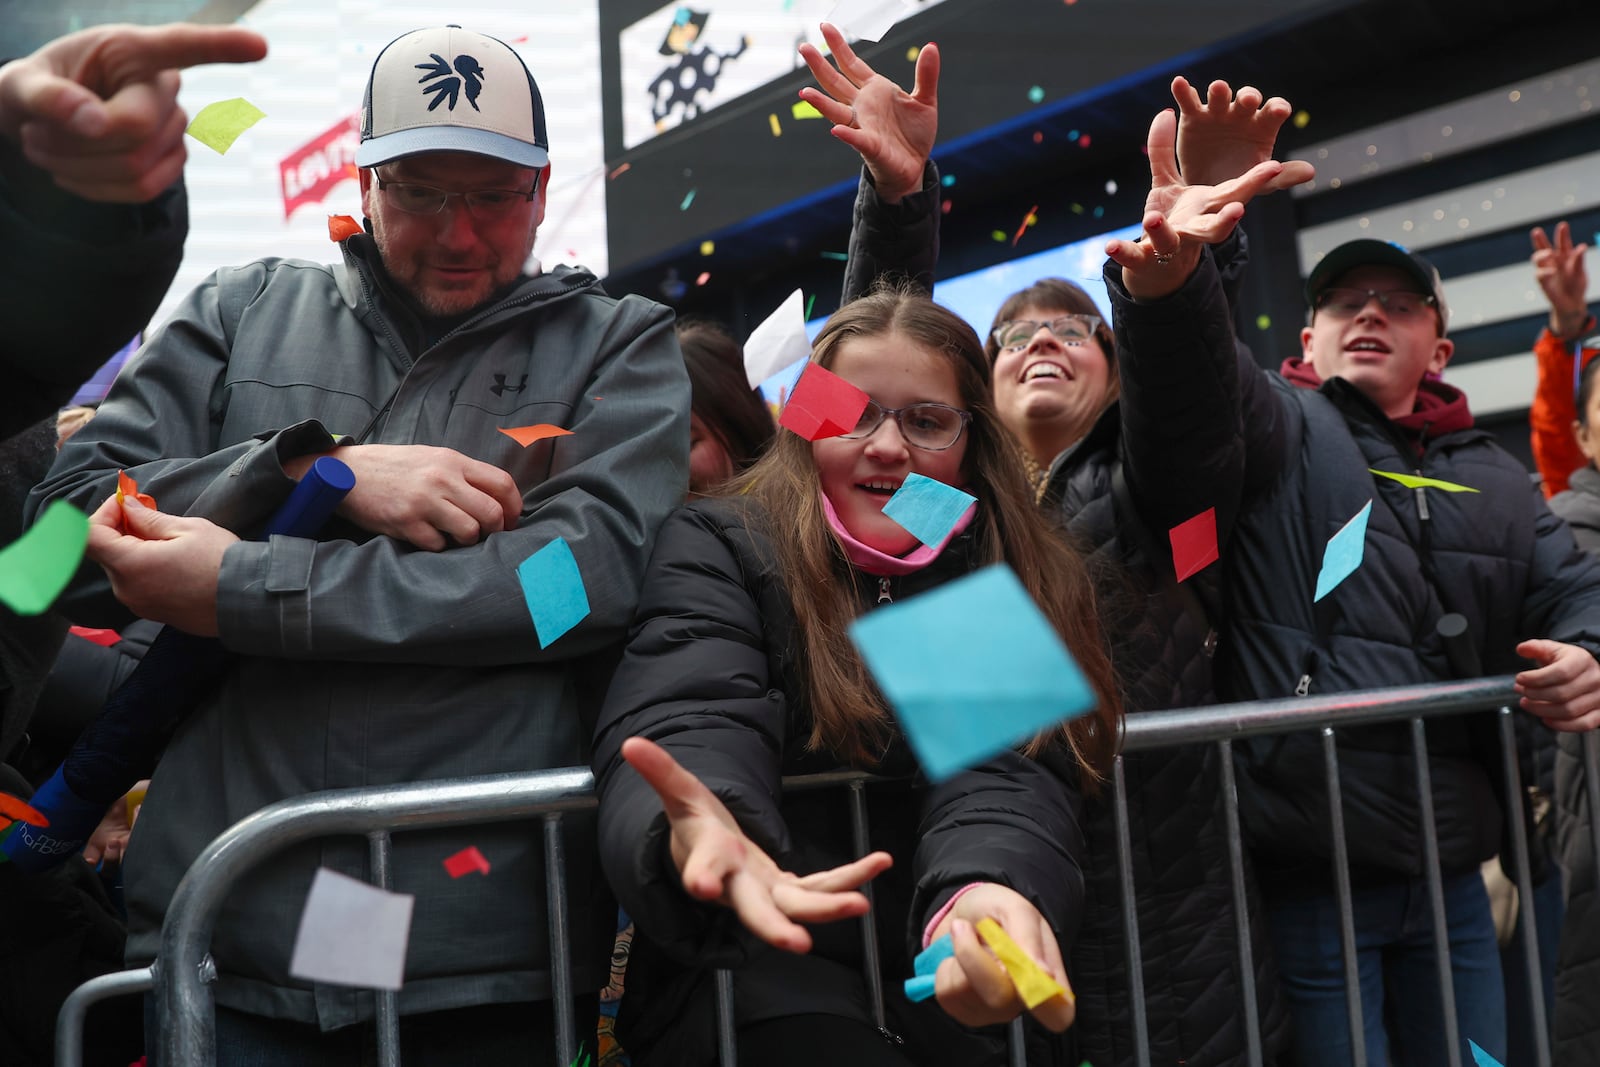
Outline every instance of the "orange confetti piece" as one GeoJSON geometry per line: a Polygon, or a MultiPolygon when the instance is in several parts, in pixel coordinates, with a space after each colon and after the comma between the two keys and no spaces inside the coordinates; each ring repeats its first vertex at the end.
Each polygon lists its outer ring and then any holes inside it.
{"type": "Polygon", "coordinates": [[[5,817],[8,826],[11,820],[20,821],[31,825],[43,827],[49,826],[49,819],[21,800],[0,792],[0,817],[5,817]]]}
{"type": "Polygon", "coordinates": [[[1011,241],[1011,246],[1016,247],[1020,239],[1029,227],[1037,222],[1036,212],[1038,209],[1038,205],[1034,205],[1025,216],[1022,222],[1011,241]]]}
{"type": "Polygon", "coordinates": [[[118,476],[118,488],[116,494],[119,505],[124,504],[126,496],[133,496],[140,503],[152,510],[158,510],[155,500],[150,495],[139,492],[137,484],[134,479],[123,471],[119,469],[118,476]]]}
{"type": "Polygon", "coordinates": [[[625,162],[608,173],[608,180],[614,180],[631,169],[631,163],[625,162]]]}
{"type": "Polygon", "coordinates": [[[353,217],[346,215],[329,215],[328,220],[329,239],[337,243],[362,232],[362,227],[353,217]]]}
{"type": "Polygon", "coordinates": [[[516,441],[524,447],[543,439],[561,436],[571,435],[573,431],[550,424],[536,424],[530,426],[510,428],[498,428],[500,432],[516,441]]]}

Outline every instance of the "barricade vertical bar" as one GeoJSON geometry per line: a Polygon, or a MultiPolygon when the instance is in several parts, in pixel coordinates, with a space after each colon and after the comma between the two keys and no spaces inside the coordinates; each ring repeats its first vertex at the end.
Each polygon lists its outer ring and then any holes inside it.
{"type": "Polygon", "coordinates": [[[1589,731],[1581,735],[1584,787],[1591,842],[1590,868],[1600,865],[1600,733],[1589,731]]]}
{"type": "MultiPolygon", "coordinates": [[[[875,919],[875,897],[871,881],[860,887],[869,902],[869,909],[861,918],[860,923],[863,951],[864,977],[871,1002],[874,1022],[880,1032],[889,1038],[883,992],[881,957],[875,919]]],[[[863,781],[853,780],[848,785],[854,855],[860,857],[868,854],[870,836],[863,781]]]]}
{"type": "Polygon", "coordinates": [[[1441,865],[1428,759],[1424,720],[1414,717],[1410,720],[1413,756],[1416,769],[1420,824],[1423,833],[1424,867],[1433,919],[1433,934],[1437,975],[1449,1067],[1461,1067],[1458,1029],[1442,883],[1441,865]]]}
{"type": "Polygon", "coordinates": [[[1353,1067],[1366,1067],[1367,1061],[1358,963],[1353,924],[1353,909],[1348,856],[1335,735],[1332,727],[1324,727],[1321,732],[1328,797],[1336,892],[1339,911],[1341,946],[1345,972],[1345,988],[1353,1067]]]}
{"type": "Polygon", "coordinates": [[[565,860],[562,836],[562,814],[548,813],[542,816],[552,987],[552,1013],[556,1026],[556,1067],[571,1067],[578,1055],[574,1015],[573,986],[567,915],[565,860]]]}
{"type": "Polygon", "coordinates": [[[1131,1021],[1136,1064],[1140,1067],[1149,1067],[1150,1059],[1138,918],[1133,882],[1129,820],[1123,755],[1118,754],[1113,762],[1114,820],[1116,837],[1120,895],[1124,924],[1125,951],[1127,955],[1131,1021]]]}
{"type": "MultiPolygon", "coordinates": [[[[392,990],[376,990],[375,1020],[377,1032],[377,1048],[380,1067],[400,1067],[400,1049],[398,1024],[397,993],[392,990]]],[[[386,891],[392,890],[391,835],[387,830],[375,830],[368,834],[370,865],[373,885],[386,891]]]]}
{"type": "Polygon", "coordinates": [[[1018,1016],[1007,1026],[1008,1050],[1008,1067],[1027,1067],[1027,1057],[1025,1040],[1024,1021],[1022,1016],[1018,1016]]]}
{"type": "Polygon", "coordinates": [[[718,968],[714,973],[716,1024],[719,1059],[719,1067],[737,1067],[737,1041],[734,1014],[732,971],[718,968]]]}
{"type": "Polygon", "coordinates": [[[1231,874],[1231,884],[1245,1028],[1247,1061],[1250,1067],[1262,1067],[1262,1049],[1248,906],[1244,878],[1244,860],[1237,791],[1231,739],[1217,741],[1222,779],[1222,790],[1231,874]]]}
{"type": "Polygon", "coordinates": [[[1519,902],[1519,926],[1523,941],[1524,961],[1528,976],[1531,1027],[1534,1033],[1537,1067],[1551,1067],[1551,1053],[1546,1018],[1543,982],[1539,952],[1528,836],[1522,816],[1526,795],[1520,777],[1517,744],[1511,707],[1501,707],[1498,714],[1503,764],[1507,793],[1507,814],[1511,829],[1513,859],[1519,902]]]}

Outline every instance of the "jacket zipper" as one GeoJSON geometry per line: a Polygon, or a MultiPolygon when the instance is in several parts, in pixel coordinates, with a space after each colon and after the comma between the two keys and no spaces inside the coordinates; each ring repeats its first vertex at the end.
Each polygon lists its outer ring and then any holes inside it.
{"type": "Polygon", "coordinates": [[[1294,692],[1297,697],[1306,697],[1309,693],[1317,663],[1317,653],[1313,650],[1308,650],[1304,659],[1303,672],[1295,688],[1294,692]]]}
{"type": "Polygon", "coordinates": [[[879,579],[879,589],[877,603],[880,605],[893,602],[891,580],[888,576],[881,576],[879,579]]]}

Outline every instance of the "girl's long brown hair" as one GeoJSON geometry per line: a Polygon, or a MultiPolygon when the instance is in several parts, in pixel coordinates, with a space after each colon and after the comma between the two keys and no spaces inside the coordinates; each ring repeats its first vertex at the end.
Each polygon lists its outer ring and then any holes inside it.
{"type": "MultiPolygon", "coordinates": [[[[978,563],[1007,562],[1052,624],[1088,678],[1098,698],[1097,710],[1032,739],[1023,750],[1035,757],[1053,742],[1066,742],[1092,782],[1106,773],[1117,744],[1121,707],[1115,677],[1098,623],[1093,587],[1083,559],[1036,508],[1016,446],[992,407],[988,363],[974,330],[953,313],[908,289],[881,289],[844,307],[831,318],[814,344],[811,360],[828,368],[845,340],[897,334],[947,362],[954,372],[965,408],[972,414],[964,466],[968,490],[980,501],[972,528],[978,563]]],[[[826,522],[810,442],[782,430],[764,457],[731,486],[761,504],[779,575],[794,605],[800,669],[806,680],[812,724],[809,746],[861,767],[877,764],[894,734],[889,714],[847,632],[865,593],[826,522]]]]}

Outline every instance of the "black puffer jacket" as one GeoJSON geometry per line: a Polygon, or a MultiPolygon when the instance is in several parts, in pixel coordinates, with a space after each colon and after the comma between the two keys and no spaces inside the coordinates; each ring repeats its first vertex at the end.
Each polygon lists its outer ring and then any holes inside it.
{"type": "MultiPolygon", "coordinates": [[[[620,901],[637,925],[618,1033],[636,1063],[683,1066],[715,1062],[710,967],[734,966],[738,1024],[813,1011],[871,1021],[861,967],[859,926],[851,921],[812,927],[816,944],[806,957],[786,954],[755,943],[727,910],[693,902],[682,889],[668,853],[666,823],[658,797],[619,756],[621,741],[636,734],[658,742],[720,797],[748,834],[786,869],[804,874],[857,859],[842,789],[779,796],[779,777],[831,769],[837,762],[805,750],[811,724],[799,675],[792,606],[774,571],[765,537],[752,528],[749,500],[697,501],[674,514],[660,530],[627,652],[613,679],[596,736],[594,763],[600,800],[600,855],[620,901]]],[[[904,1037],[914,1062],[952,1067],[1001,1062],[1000,1042],[956,1026],[933,1001],[911,1005],[899,989],[926,923],[955,890],[974,881],[1002,882],[1028,897],[1054,927],[1064,950],[1071,942],[1081,903],[1079,801],[1071,759],[1057,752],[1040,763],[1010,752],[935,786],[873,788],[869,793],[871,847],[889,850],[896,865],[873,882],[891,1029],[904,1037]]],[[[970,535],[961,535],[926,569],[890,582],[896,600],[969,572],[973,566],[970,535]]],[[[836,580],[858,583],[864,610],[874,605],[879,580],[860,576],[841,562],[836,580]]],[[[885,774],[910,774],[914,764],[899,738],[880,767],[885,774]]],[[[1051,1064],[1053,1053],[1040,1049],[1029,1063],[1051,1064]]]]}
{"type": "MultiPolygon", "coordinates": [[[[1227,574],[1229,631],[1218,670],[1219,688],[1231,700],[1358,690],[1520,670],[1527,665],[1514,651],[1521,639],[1546,638],[1600,651],[1600,566],[1577,548],[1567,527],[1546,506],[1521,465],[1471,422],[1464,396],[1448,385],[1425,382],[1409,430],[1389,419],[1355,387],[1338,378],[1313,389],[1261,371],[1246,382],[1245,421],[1250,465],[1273,473],[1271,489],[1241,517],[1227,574]],[[1327,540],[1371,502],[1362,564],[1318,603],[1312,599],[1327,540]],[[1448,611],[1468,619],[1466,651],[1453,656],[1435,628],[1448,611]],[[1422,475],[1478,490],[1471,493],[1408,488],[1371,470],[1422,475]]],[[[1328,804],[1319,739],[1313,733],[1258,740],[1242,747],[1247,773],[1240,781],[1247,829],[1264,873],[1269,863],[1276,880],[1328,885],[1328,804]]],[[[1339,730],[1342,791],[1353,878],[1367,881],[1421,875],[1422,854],[1408,727],[1403,723],[1339,730]]],[[[1499,741],[1492,714],[1429,721],[1427,731],[1441,861],[1446,874],[1470,870],[1500,850],[1502,821],[1499,741]]],[[[1293,361],[1285,369],[1303,382],[1308,372],[1293,361]]]]}
{"type": "MultiPolygon", "coordinates": [[[[1100,613],[1130,713],[1212,703],[1212,661],[1205,647],[1212,619],[1199,604],[1217,602],[1216,565],[1190,580],[1198,596],[1188,597],[1176,583],[1165,531],[1209,507],[1216,507],[1219,542],[1225,547],[1245,492],[1243,446],[1237,432],[1213,419],[1218,411],[1239,411],[1238,367],[1254,368],[1234,339],[1226,298],[1247,262],[1241,233],[1224,244],[1179,293],[1164,301],[1140,305],[1127,296],[1116,268],[1107,269],[1124,402],[1105,411],[1087,437],[1053,462],[1045,503],[1094,567],[1100,613]],[[1112,488],[1119,470],[1129,489],[1122,502],[1112,488]],[[1198,314],[1208,325],[1193,329],[1198,314]]],[[[1221,795],[1220,756],[1211,745],[1127,755],[1124,761],[1151,1063],[1211,1067],[1242,1062],[1247,1044],[1221,795]]],[[[1078,1018],[1063,1042],[1068,1062],[1125,1067],[1135,1060],[1110,795],[1086,801],[1083,824],[1086,850],[1084,911],[1068,967],[1078,994],[1078,1018]]],[[[898,273],[931,286],[938,234],[938,176],[930,163],[922,190],[893,207],[880,203],[864,174],[857,197],[848,276],[858,291],[876,274],[898,273]]],[[[1289,1025],[1251,877],[1247,877],[1259,1013],[1267,1055],[1287,1046],[1289,1025]]]]}

